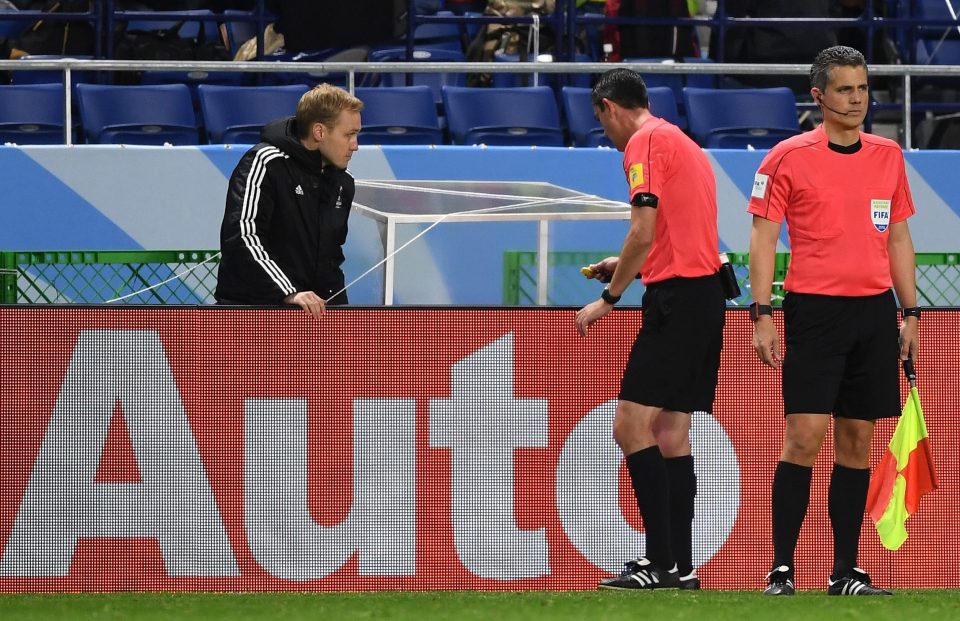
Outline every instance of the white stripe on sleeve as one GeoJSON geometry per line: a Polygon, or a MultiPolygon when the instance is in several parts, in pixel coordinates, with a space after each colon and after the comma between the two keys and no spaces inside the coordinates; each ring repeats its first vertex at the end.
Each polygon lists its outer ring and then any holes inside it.
{"type": "Polygon", "coordinates": [[[257,234],[255,219],[257,215],[261,193],[261,185],[267,171],[267,164],[274,159],[287,156],[275,147],[270,146],[260,149],[255,156],[248,175],[244,192],[240,221],[241,238],[255,261],[266,273],[271,280],[287,295],[295,293],[296,290],[289,279],[265,250],[257,234]]]}

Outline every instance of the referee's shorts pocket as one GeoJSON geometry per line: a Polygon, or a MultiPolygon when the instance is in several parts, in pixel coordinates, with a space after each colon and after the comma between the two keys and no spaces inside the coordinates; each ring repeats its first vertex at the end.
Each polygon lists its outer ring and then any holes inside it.
{"type": "Polygon", "coordinates": [[[831,327],[835,324],[836,314],[839,310],[829,297],[812,294],[792,293],[788,292],[784,299],[783,306],[784,320],[787,342],[797,339],[819,338],[823,335],[823,331],[832,332],[831,327]]]}
{"type": "Polygon", "coordinates": [[[642,303],[643,307],[643,329],[647,328],[656,329],[665,325],[673,313],[675,299],[674,292],[669,289],[657,287],[653,289],[648,289],[644,294],[642,303]]]}

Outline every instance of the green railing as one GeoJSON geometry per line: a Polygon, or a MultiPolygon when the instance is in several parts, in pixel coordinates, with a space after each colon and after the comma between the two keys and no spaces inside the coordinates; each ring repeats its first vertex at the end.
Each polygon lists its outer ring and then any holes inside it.
{"type": "MultiPolygon", "coordinates": [[[[580,305],[597,297],[602,286],[597,281],[584,278],[580,273],[580,268],[612,255],[616,255],[618,251],[586,251],[582,252],[549,252],[547,304],[552,305],[580,305]]],[[[918,302],[923,306],[960,306],[960,253],[916,253],[918,302]]],[[[537,297],[537,253],[532,251],[510,251],[503,254],[503,305],[535,305],[537,297]]],[[[749,267],[749,253],[727,252],[728,256],[737,276],[743,296],[728,303],[732,306],[747,306],[751,301],[748,273],[749,267]]],[[[775,260],[773,298],[775,305],[783,299],[783,284],[790,258],[789,253],[778,253],[775,260]]],[[[643,288],[639,282],[627,290],[624,303],[639,304],[643,288]]]]}
{"type": "Polygon", "coordinates": [[[44,303],[201,304],[214,302],[219,252],[210,250],[189,251],[82,251],[0,252],[0,303],[8,304],[23,303],[40,304],[44,303]]]}

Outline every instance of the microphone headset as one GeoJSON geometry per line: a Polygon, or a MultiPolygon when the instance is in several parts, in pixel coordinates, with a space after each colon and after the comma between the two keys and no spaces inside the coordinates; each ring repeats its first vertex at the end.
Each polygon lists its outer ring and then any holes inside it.
{"type": "Polygon", "coordinates": [[[829,106],[824,103],[822,95],[818,96],[818,101],[821,106],[837,114],[842,115],[847,115],[852,114],[849,112],[843,112],[835,109],[829,106]]]}

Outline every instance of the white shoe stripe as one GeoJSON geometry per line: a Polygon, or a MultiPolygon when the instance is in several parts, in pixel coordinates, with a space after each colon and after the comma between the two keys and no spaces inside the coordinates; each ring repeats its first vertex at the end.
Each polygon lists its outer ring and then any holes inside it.
{"type": "Polygon", "coordinates": [[[864,591],[868,591],[872,586],[859,580],[851,579],[845,584],[841,590],[841,595],[859,595],[864,591]]]}
{"type": "Polygon", "coordinates": [[[630,578],[634,580],[643,586],[648,586],[655,583],[659,583],[659,578],[655,575],[647,571],[639,571],[630,575],[630,578]]]}

